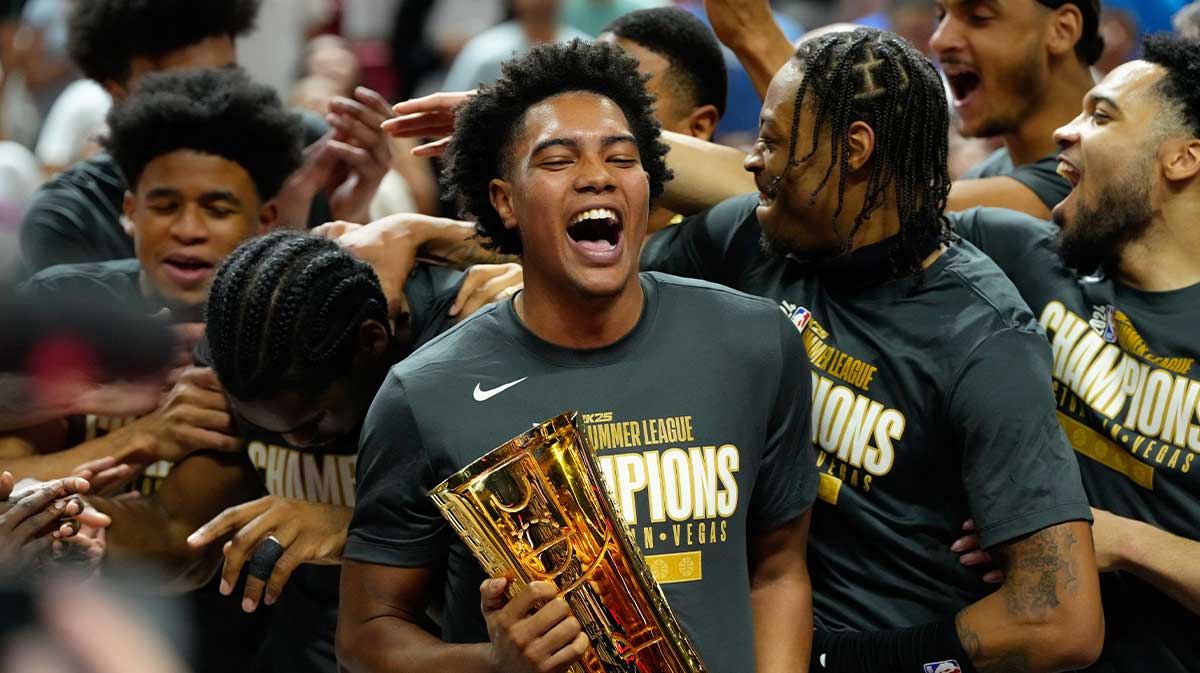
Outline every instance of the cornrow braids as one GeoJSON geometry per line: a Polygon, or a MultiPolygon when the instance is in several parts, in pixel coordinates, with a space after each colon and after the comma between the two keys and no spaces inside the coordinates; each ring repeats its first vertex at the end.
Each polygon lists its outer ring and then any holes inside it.
{"type": "Polygon", "coordinates": [[[802,43],[794,56],[802,75],[795,97],[787,167],[810,160],[817,154],[821,132],[828,126],[830,141],[829,164],[823,177],[810,196],[810,206],[831,179],[835,164],[840,168],[834,222],[842,212],[849,167],[848,130],[856,120],[869,124],[876,135],[864,203],[844,241],[846,252],[858,230],[886,200],[889,188],[895,190],[900,225],[898,255],[891,260],[896,274],[918,273],[924,254],[921,243],[936,235],[944,242],[951,238],[949,224],[943,214],[951,182],[947,169],[949,116],[941,81],[933,65],[901,37],[889,32],[861,27],[853,31],[828,34],[802,43]],[[802,107],[808,99],[814,116],[810,147],[802,158],[794,158],[801,136],[800,124],[802,107]]]}
{"type": "Polygon", "coordinates": [[[309,234],[280,231],[249,240],[228,256],[214,277],[206,309],[206,336],[213,366],[224,388],[241,402],[268,399],[288,389],[298,389],[316,397],[350,369],[354,354],[355,338],[363,321],[376,320],[390,332],[386,299],[373,268],[327,239],[309,234]]]}

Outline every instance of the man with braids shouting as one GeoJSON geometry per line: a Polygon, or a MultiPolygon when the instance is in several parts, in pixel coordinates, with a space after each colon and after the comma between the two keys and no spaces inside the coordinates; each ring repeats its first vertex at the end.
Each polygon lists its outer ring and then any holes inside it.
{"type": "Polygon", "coordinates": [[[1063,671],[1088,664],[1098,655],[1103,629],[1089,525],[1090,514],[1070,448],[1056,421],[1049,381],[1050,355],[1043,333],[1010,282],[980,251],[951,237],[943,212],[950,183],[946,169],[947,108],[937,72],[919,52],[891,33],[862,29],[808,40],[771,81],[762,112],[758,139],[745,161],[759,192],[733,198],[656,236],[643,253],[646,267],[719,282],[778,301],[802,332],[813,366],[813,434],[822,481],[809,552],[814,592],[813,671],[1063,671]],[[983,542],[1007,573],[1004,584],[994,593],[949,550],[963,521],[973,517],[983,542]]]}

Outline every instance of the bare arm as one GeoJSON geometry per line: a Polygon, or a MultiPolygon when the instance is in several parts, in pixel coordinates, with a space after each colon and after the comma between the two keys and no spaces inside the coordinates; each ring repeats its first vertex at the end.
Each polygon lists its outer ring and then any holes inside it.
{"type": "Polygon", "coordinates": [[[1027,213],[1035,217],[1046,220],[1050,219],[1050,211],[1032,190],[1011,177],[998,176],[996,177],[960,180],[953,181],[947,201],[946,211],[959,211],[978,206],[1001,207],[1027,213]]]}
{"type": "Polygon", "coordinates": [[[962,645],[979,673],[1014,671],[1047,673],[1087,667],[1099,656],[1104,637],[1104,625],[1090,527],[1086,522],[1070,522],[1049,527],[992,551],[1005,574],[1005,581],[997,591],[960,612],[956,619],[956,628],[962,645]]]}
{"type": "Polygon", "coordinates": [[[155,561],[172,576],[174,589],[196,588],[206,582],[219,563],[221,555],[220,545],[198,550],[187,545],[187,538],[195,530],[226,508],[256,497],[262,491],[258,476],[245,454],[231,455],[204,452],[195,454],[173,467],[160,489],[153,496],[128,499],[93,498],[88,500],[98,509],[111,517],[113,522],[107,531],[109,557],[117,561],[132,559],[155,561]]]}
{"type": "Polygon", "coordinates": [[[663,139],[671,148],[667,156],[668,165],[676,177],[666,184],[664,193],[656,204],[678,213],[690,215],[715,205],[730,197],[757,191],[752,174],[746,171],[743,166],[745,154],[737,149],[672,132],[663,132],[663,139]]]}
{"type": "Polygon", "coordinates": [[[1095,523],[1093,527],[1096,549],[1097,563],[1101,572],[1123,570],[1143,579],[1196,614],[1200,616],[1200,569],[1194,561],[1200,557],[1200,542],[1175,535],[1144,522],[1118,516],[1106,511],[1093,508],[1095,523]]]}
{"type": "Polygon", "coordinates": [[[156,443],[150,436],[129,425],[105,436],[75,446],[66,450],[50,453],[42,453],[3,460],[4,469],[10,471],[18,479],[33,478],[43,481],[73,474],[80,465],[107,457],[113,457],[120,463],[150,463],[156,443]]]}
{"type": "Polygon", "coordinates": [[[751,543],[751,597],[754,620],[755,646],[758,673],[807,673],[812,635],[812,591],[806,561],[806,551],[811,511],[789,523],[760,536],[751,543]]]}
{"type": "Polygon", "coordinates": [[[733,51],[749,76],[759,97],[763,98],[773,76],[793,55],[794,47],[775,21],[767,0],[705,0],[706,13],[718,38],[733,51]]]}
{"type": "Polygon", "coordinates": [[[444,673],[449,670],[464,673],[489,673],[487,644],[448,644],[424,631],[417,623],[438,583],[437,574],[428,568],[402,568],[345,560],[342,565],[339,615],[336,641],[339,664],[347,673],[444,673]]]}

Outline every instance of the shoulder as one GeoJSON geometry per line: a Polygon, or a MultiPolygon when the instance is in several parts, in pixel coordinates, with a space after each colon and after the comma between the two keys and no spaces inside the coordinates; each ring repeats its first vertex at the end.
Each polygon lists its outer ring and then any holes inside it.
{"type": "Polygon", "coordinates": [[[646,272],[643,274],[656,284],[659,295],[659,321],[677,330],[717,343],[730,344],[730,350],[726,352],[731,356],[736,352],[750,355],[765,354],[773,357],[779,353],[780,341],[772,337],[792,332],[789,319],[774,301],[703,280],[680,277],[658,272],[646,272]],[[746,338],[754,334],[758,338],[746,338]]]}
{"type": "Polygon", "coordinates": [[[991,236],[1024,239],[1053,239],[1057,234],[1057,227],[1051,223],[1023,212],[998,207],[975,207],[965,210],[946,214],[955,232],[960,233],[973,241],[976,236],[991,236]]]}
{"type": "Polygon", "coordinates": [[[428,378],[435,381],[437,376],[426,376],[438,371],[447,372],[447,366],[464,359],[478,356],[482,351],[491,350],[503,339],[501,332],[502,328],[495,315],[498,310],[507,310],[508,301],[494,303],[482,308],[458,324],[431,339],[390,369],[393,375],[407,380],[428,378]]]}
{"type": "Polygon", "coordinates": [[[769,316],[782,313],[774,302],[765,298],[748,294],[725,286],[702,280],[687,278],[652,271],[643,273],[655,282],[662,297],[661,302],[666,303],[675,301],[683,303],[691,310],[701,309],[722,310],[718,315],[724,317],[728,311],[736,316],[769,316]]]}
{"type": "Polygon", "coordinates": [[[39,271],[21,285],[20,292],[28,296],[39,296],[48,297],[60,293],[93,293],[106,294],[116,298],[125,299],[137,291],[140,265],[136,258],[92,263],[66,264],[56,265],[39,271]]]}
{"type": "Polygon", "coordinates": [[[990,154],[977,164],[966,171],[959,179],[976,179],[1001,175],[1012,169],[1011,159],[1006,147],[1001,147],[990,154]]]}
{"type": "Polygon", "coordinates": [[[958,314],[951,319],[947,326],[951,339],[963,345],[969,345],[1000,331],[1012,329],[1040,331],[1033,313],[1012,282],[990,258],[969,242],[957,240],[945,254],[947,258],[935,282],[944,283],[946,288],[957,296],[952,305],[957,306],[958,314]]]}

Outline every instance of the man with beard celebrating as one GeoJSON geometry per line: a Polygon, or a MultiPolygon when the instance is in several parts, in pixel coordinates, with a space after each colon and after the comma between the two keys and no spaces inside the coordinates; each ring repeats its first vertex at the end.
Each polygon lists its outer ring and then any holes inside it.
{"type": "Polygon", "coordinates": [[[778,301],[801,330],[813,367],[813,419],[822,481],[809,549],[814,599],[813,670],[838,671],[1004,670],[1061,671],[1089,665],[1099,653],[1103,624],[1088,525],[1089,513],[1069,445],[1056,423],[1048,381],[1051,361],[1043,333],[1008,279],[976,249],[951,238],[942,210],[950,183],[946,170],[947,110],[937,72],[915,49],[890,33],[861,29],[807,41],[770,83],[762,112],[759,138],[746,161],[760,192],[732,198],[659,234],[645,246],[643,267],[715,281],[778,301]],[[980,537],[1008,575],[994,594],[949,549],[963,521],[974,516],[980,537]]]}
{"type": "Polygon", "coordinates": [[[1078,455],[1086,490],[1095,509],[1094,535],[1109,637],[1096,671],[1152,670],[1169,672],[1193,670],[1200,656],[1195,627],[1200,606],[1200,480],[1200,369],[1195,364],[1200,348],[1194,329],[1200,321],[1200,233],[1195,224],[1200,212],[1200,43],[1160,34],[1145,41],[1143,59],[1119,66],[1084,98],[1082,113],[1054,135],[1061,149],[1058,169],[1074,186],[1068,197],[1053,210],[1059,227],[1003,210],[979,209],[964,213],[954,228],[989,254],[1005,270],[1040,319],[1051,340],[1059,417],[1078,455]]]}

